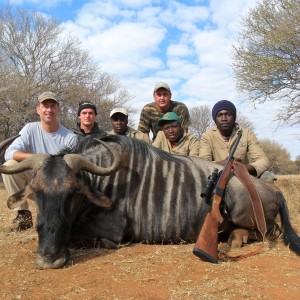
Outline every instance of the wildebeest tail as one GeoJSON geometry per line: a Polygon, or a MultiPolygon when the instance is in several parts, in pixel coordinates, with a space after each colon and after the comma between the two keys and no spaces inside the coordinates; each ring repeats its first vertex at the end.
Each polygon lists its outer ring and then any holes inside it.
{"type": "Polygon", "coordinates": [[[280,206],[280,211],[279,211],[281,219],[283,230],[283,239],[285,244],[294,252],[298,255],[300,256],[300,238],[295,231],[291,225],[289,213],[286,201],[282,193],[278,192],[277,193],[277,198],[279,202],[280,206]]]}

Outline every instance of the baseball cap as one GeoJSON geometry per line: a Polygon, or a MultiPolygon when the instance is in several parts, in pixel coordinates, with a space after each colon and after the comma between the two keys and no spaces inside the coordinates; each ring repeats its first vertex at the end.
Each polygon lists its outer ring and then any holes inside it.
{"type": "Polygon", "coordinates": [[[114,114],[119,113],[124,114],[122,115],[128,116],[128,114],[126,110],[122,108],[117,108],[113,109],[110,113],[110,116],[111,118],[114,114]]]}
{"type": "Polygon", "coordinates": [[[38,96],[38,100],[40,103],[46,100],[50,99],[56,101],[58,104],[59,102],[59,101],[56,94],[52,92],[44,92],[38,96]]]}
{"type": "Polygon", "coordinates": [[[164,82],[160,82],[156,84],[154,88],[154,94],[158,89],[163,88],[169,91],[170,93],[171,91],[171,90],[168,84],[164,82]]]}
{"type": "Polygon", "coordinates": [[[78,116],[79,116],[81,111],[86,108],[90,108],[94,110],[95,111],[95,115],[97,115],[97,110],[95,104],[89,101],[82,101],[79,103],[78,112],[78,116]]]}
{"type": "Polygon", "coordinates": [[[158,122],[158,126],[163,126],[163,123],[166,121],[176,121],[180,124],[182,123],[180,118],[176,113],[172,112],[167,112],[158,122]]]}

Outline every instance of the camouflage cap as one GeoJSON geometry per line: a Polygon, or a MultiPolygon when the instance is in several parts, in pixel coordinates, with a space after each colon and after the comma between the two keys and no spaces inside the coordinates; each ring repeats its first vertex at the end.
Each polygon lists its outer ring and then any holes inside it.
{"type": "Polygon", "coordinates": [[[163,88],[164,89],[169,90],[167,91],[171,92],[171,90],[168,84],[164,82],[160,82],[156,84],[154,88],[154,93],[159,89],[163,88]]]}
{"type": "Polygon", "coordinates": [[[126,116],[128,116],[128,113],[125,109],[121,108],[117,108],[113,109],[110,113],[110,117],[111,117],[115,114],[118,113],[122,114],[126,116]]]}
{"type": "Polygon", "coordinates": [[[163,126],[164,122],[167,121],[176,121],[181,125],[182,123],[180,118],[176,113],[172,112],[167,112],[158,122],[158,126],[163,126]]]}

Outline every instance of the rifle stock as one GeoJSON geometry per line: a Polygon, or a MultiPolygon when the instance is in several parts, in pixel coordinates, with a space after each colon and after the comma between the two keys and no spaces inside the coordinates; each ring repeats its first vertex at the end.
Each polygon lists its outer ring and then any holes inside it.
{"type": "Polygon", "coordinates": [[[219,224],[223,223],[223,218],[220,212],[220,206],[227,183],[229,180],[234,160],[233,156],[242,135],[242,133],[238,131],[238,135],[227,160],[224,168],[220,176],[216,185],[212,199],[212,203],[211,210],[207,214],[200,230],[199,235],[192,253],[204,261],[214,263],[218,263],[218,230],[219,224]]]}

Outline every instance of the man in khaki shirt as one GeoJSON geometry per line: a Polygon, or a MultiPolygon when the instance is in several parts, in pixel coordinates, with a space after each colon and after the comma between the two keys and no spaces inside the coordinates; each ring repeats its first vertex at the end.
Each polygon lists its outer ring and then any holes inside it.
{"type": "Polygon", "coordinates": [[[113,130],[109,132],[109,134],[116,135],[124,135],[141,140],[142,140],[150,144],[151,144],[151,141],[149,137],[145,134],[128,126],[128,114],[126,110],[122,108],[114,108],[110,113],[111,124],[113,129],[113,130]]]}
{"type": "Polygon", "coordinates": [[[173,154],[191,156],[198,156],[199,152],[199,141],[196,136],[190,133],[186,133],[181,124],[181,119],[176,113],[172,112],[167,112],[158,122],[158,126],[162,128],[162,131],[159,131],[155,140],[152,145],[165,151],[173,154]]]}
{"type": "Polygon", "coordinates": [[[215,104],[212,110],[212,117],[215,122],[216,126],[214,126],[202,135],[200,141],[200,145],[199,156],[207,160],[214,161],[224,166],[228,157],[231,147],[236,139],[237,133],[241,128],[242,132],[242,136],[238,146],[235,152],[234,157],[245,165],[249,173],[252,175],[268,181],[274,181],[275,179],[273,173],[266,171],[270,168],[270,163],[267,157],[254,134],[246,128],[242,128],[235,122],[236,118],[236,109],[233,103],[227,100],[221,100],[215,104]]]}

